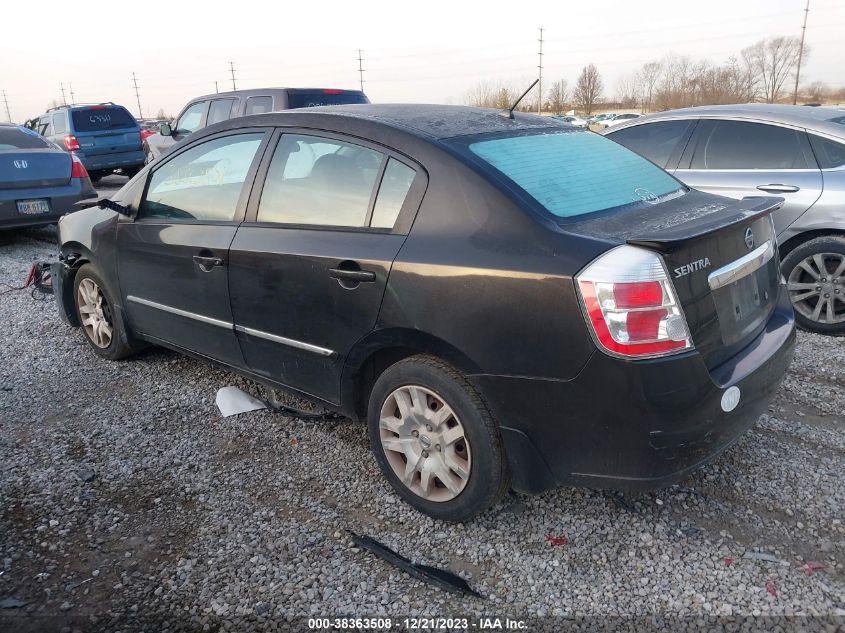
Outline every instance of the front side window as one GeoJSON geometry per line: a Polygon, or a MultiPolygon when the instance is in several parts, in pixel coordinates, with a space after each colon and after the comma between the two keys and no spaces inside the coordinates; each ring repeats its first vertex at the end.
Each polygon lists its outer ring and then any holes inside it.
{"type": "Polygon", "coordinates": [[[635,126],[611,132],[608,137],[640,155],[650,160],[660,167],[665,167],[670,159],[679,142],[685,135],[691,126],[693,122],[678,120],[649,123],[635,126]]]}
{"type": "Polygon", "coordinates": [[[258,96],[254,97],[248,97],[245,110],[245,115],[260,114],[270,112],[272,111],[272,97],[268,96],[258,96]]]}
{"type": "Polygon", "coordinates": [[[206,102],[200,102],[190,106],[180,117],[177,122],[175,132],[179,134],[189,134],[194,132],[199,129],[203,114],[208,103],[206,102]]]}
{"type": "Polygon", "coordinates": [[[52,116],[44,116],[40,118],[38,125],[38,131],[41,135],[45,136],[49,136],[53,135],[52,116]]]}
{"type": "Polygon", "coordinates": [[[569,218],[630,205],[643,205],[656,202],[661,198],[670,194],[679,195],[685,191],[684,186],[664,171],[636,154],[604,137],[590,132],[573,130],[557,132],[504,137],[470,143],[469,151],[497,170],[528,194],[550,213],[561,218],[569,218]]]}
{"type": "Polygon", "coordinates": [[[211,125],[215,123],[227,120],[231,117],[232,107],[234,103],[234,99],[224,99],[220,100],[215,100],[211,102],[207,118],[207,125],[211,125]]]}
{"type": "Polygon", "coordinates": [[[147,218],[219,221],[233,221],[239,198],[250,167],[263,138],[263,134],[242,134],[220,138],[200,144],[174,157],[154,172],[150,180],[145,198],[141,205],[140,217],[147,218]]]}
{"type": "Polygon", "coordinates": [[[301,135],[283,135],[271,161],[258,209],[257,220],[262,222],[353,227],[367,227],[367,217],[374,186],[384,156],[380,153],[364,147],[332,139],[301,135]]]}
{"type": "Polygon", "coordinates": [[[820,168],[825,169],[835,168],[845,165],[845,143],[839,142],[812,134],[809,135],[813,150],[820,168]]]}
{"type": "Polygon", "coordinates": [[[810,168],[803,150],[802,136],[805,132],[772,125],[740,121],[718,121],[702,121],[700,134],[691,165],[691,169],[768,169],[805,169],[810,168]]]}

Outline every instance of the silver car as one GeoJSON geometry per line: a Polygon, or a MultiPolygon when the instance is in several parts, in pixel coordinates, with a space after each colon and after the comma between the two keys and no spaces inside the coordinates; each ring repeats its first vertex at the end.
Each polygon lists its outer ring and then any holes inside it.
{"type": "Polygon", "coordinates": [[[676,176],[691,188],[735,198],[766,195],[782,196],[786,203],[773,216],[777,233],[782,266],[799,325],[808,330],[833,335],[845,335],[845,108],[755,104],[687,108],[642,117],[606,130],[603,134],[647,158],[676,176]]]}

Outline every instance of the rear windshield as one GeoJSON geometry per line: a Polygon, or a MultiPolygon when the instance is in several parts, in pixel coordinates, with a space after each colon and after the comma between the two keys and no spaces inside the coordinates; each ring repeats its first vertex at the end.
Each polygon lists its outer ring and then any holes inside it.
{"type": "Polygon", "coordinates": [[[0,126],[0,150],[29,149],[43,149],[51,145],[34,131],[25,128],[15,127],[0,126]]]}
{"type": "Polygon", "coordinates": [[[656,203],[669,194],[679,195],[685,191],[683,185],[661,169],[627,149],[610,140],[591,132],[572,131],[515,136],[469,143],[470,151],[500,172],[533,198],[550,213],[561,218],[570,218],[627,206],[639,206],[656,203]]]}
{"type": "Polygon", "coordinates": [[[299,108],[321,106],[351,104],[365,104],[369,102],[366,97],[362,92],[352,91],[348,92],[344,91],[338,93],[334,91],[322,91],[300,92],[288,92],[288,108],[299,108]]]}
{"type": "Polygon", "coordinates": [[[86,108],[72,111],[72,118],[75,131],[79,132],[102,131],[106,130],[132,128],[137,127],[137,123],[130,113],[122,106],[107,106],[103,107],[86,108]]]}

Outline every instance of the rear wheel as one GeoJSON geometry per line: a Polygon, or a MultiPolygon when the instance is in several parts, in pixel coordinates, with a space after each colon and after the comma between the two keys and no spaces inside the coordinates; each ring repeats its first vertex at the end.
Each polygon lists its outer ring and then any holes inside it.
{"type": "Polygon", "coordinates": [[[91,180],[94,184],[98,183],[106,174],[106,172],[100,171],[94,171],[89,172],[89,176],[91,180]]]}
{"type": "Polygon", "coordinates": [[[102,278],[92,264],[85,264],[77,272],[74,279],[74,301],[85,338],[89,345],[98,355],[111,360],[115,360],[127,357],[135,351],[128,343],[126,333],[121,320],[114,312],[113,295],[107,287],[102,278]]]}
{"type": "Polygon", "coordinates": [[[499,430],[480,397],[461,374],[438,359],[428,356],[415,356],[390,366],[377,380],[369,399],[368,424],[371,446],[386,478],[402,498],[420,511],[438,519],[460,521],[469,519],[496,503],[509,487],[509,475],[499,430]]]}
{"type": "Polygon", "coordinates": [[[845,238],[834,236],[825,236],[808,241],[792,250],[783,260],[782,269],[787,281],[787,287],[796,315],[796,322],[804,329],[818,333],[832,335],[845,335],[845,238]]]}

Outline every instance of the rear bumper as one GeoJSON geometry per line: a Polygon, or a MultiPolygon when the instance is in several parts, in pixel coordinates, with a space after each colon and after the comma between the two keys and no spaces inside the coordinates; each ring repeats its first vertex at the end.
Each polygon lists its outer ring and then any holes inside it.
{"type": "Polygon", "coordinates": [[[90,185],[89,179],[71,179],[70,184],[58,187],[48,187],[21,189],[6,189],[0,190],[0,229],[24,227],[41,226],[57,222],[62,215],[77,210],[74,204],[82,200],[96,198],[97,193],[90,185]],[[49,199],[50,212],[45,214],[29,215],[20,214],[17,209],[17,200],[49,199]]]}
{"type": "Polygon", "coordinates": [[[145,156],[143,152],[140,148],[136,151],[96,154],[87,154],[83,151],[78,151],[74,152],[89,172],[102,170],[141,166],[144,166],[145,156]]]}
{"type": "Polygon", "coordinates": [[[778,303],[763,332],[740,352],[710,372],[697,352],[662,359],[630,362],[595,352],[576,378],[566,381],[484,375],[470,377],[500,423],[513,476],[514,488],[526,492],[538,492],[564,484],[623,490],[647,490],[669,485],[720,454],[753,425],[768,406],[791,361],[795,343],[794,317],[786,292],[782,287],[778,303]],[[742,398],[734,411],[723,412],[721,401],[726,388],[738,386],[742,398]]]}

